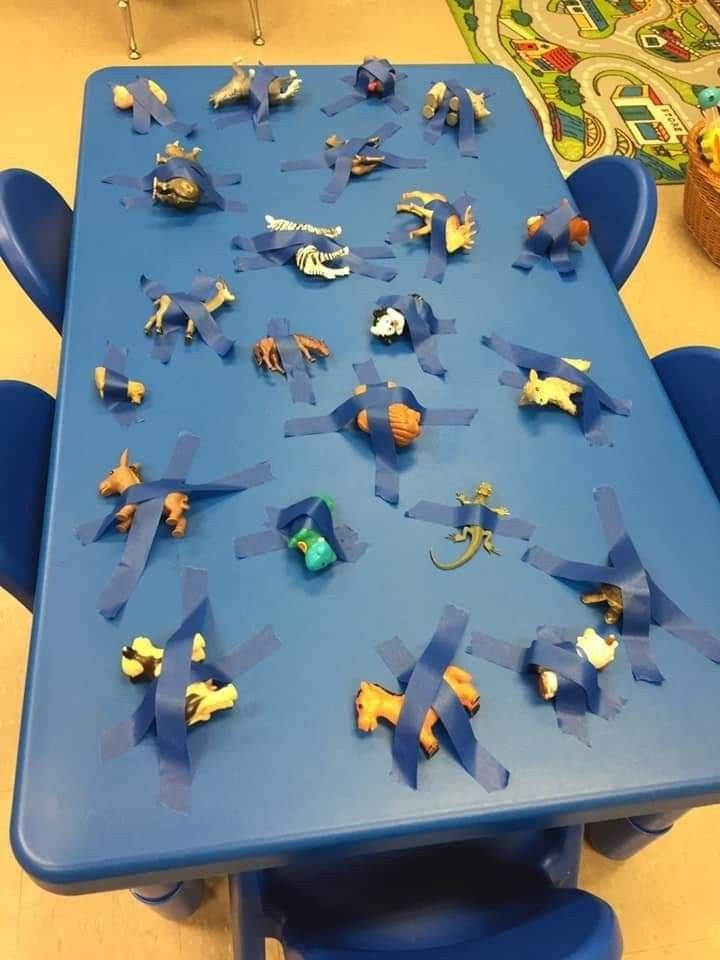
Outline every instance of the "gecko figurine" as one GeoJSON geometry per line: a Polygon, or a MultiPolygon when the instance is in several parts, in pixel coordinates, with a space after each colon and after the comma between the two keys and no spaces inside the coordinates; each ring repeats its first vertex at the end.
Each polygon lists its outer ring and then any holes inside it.
{"type": "MultiPolygon", "coordinates": [[[[448,571],[457,569],[473,558],[482,547],[490,554],[500,554],[494,545],[493,532],[478,525],[468,525],[463,527],[457,532],[449,534],[447,538],[453,542],[458,543],[469,541],[463,553],[454,560],[446,564],[438,561],[431,548],[430,555],[432,563],[439,569],[448,571]]],[[[481,505],[500,516],[509,516],[510,512],[505,506],[493,507],[487,505],[493,493],[493,485],[484,481],[476,487],[472,496],[468,496],[464,491],[459,491],[456,495],[457,502],[462,506],[481,505]]]]}

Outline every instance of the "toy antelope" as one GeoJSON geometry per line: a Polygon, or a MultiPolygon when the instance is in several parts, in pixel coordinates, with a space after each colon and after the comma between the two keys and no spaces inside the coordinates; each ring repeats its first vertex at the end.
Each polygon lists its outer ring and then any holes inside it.
{"type": "MultiPolygon", "coordinates": [[[[98,491],[102,497],[118,496],[124,494],[129,487],[143,483],[141,465],[137,463],[130,463],[128,448],[122,452],[118,463],[99,484],[98,491]]],[[[166,525],[171,528],[173,537],[181,538],[185,535],[187,524],[185,513],[190,509],[190,500],[186,493],[178,492],[170,492],[164,497],[163,514],[166,525]]],[[[115,513],[117,531],[126,534],[131,528],[137,508],[137,504],[126,504],[115,513]]]]}
{"type": "MultiPolygon", "coordinates": [[[[423,225],[410,231],[408,235],[412,239],[431,235],[434,209],[438,204],[450,205],[446,195],[415,190],[401,194],[401,202],[396,205],[396,212],[413,214],[423,221],[423,225]]],[[[448,253],[453,253],[459,250],[471,250],[475,242],[476,226],[471,206],[467,205],[462,215],[455,207],[446,220],[445,235],[445,246],[448,253]]]]}

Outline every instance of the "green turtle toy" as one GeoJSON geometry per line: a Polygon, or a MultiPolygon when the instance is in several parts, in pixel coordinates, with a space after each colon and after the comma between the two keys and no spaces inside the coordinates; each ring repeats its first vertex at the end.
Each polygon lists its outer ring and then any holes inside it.
{"type": "MultiPolygon", "coordinates": [[[[312,572],[317,572],[330,566],[338,560],[337,555],[324,536],[311,527],[303,526],[289,538],[287,545],[289,549],[296,548],[303,554],[306,568],[312,572]]],[[[334,509],[334,501],[326,495],[319,494],[318,497],[325,502],[330,512],[334,509]]]]}

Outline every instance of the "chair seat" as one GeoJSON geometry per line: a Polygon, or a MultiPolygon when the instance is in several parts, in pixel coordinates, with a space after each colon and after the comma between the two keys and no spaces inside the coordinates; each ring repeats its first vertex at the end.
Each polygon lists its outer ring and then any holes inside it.
{"type": "MultiPolygon", "coordinates": [[[[615,914],[605,902],[585,892],[577,890],[555,890],[551,888],[542,894],[522,899],[509,900],[506,904],[508,911],[508,924],[505,929],[478,935],[462,942],[400,950],[382,946],[355,949],[329,944],[316,945],[296,940],[290,935],[284,939],[287,957],[293,960],[620,960],[622,953],[622,939],[615,914]]],[[[495,912],[497,904],[490,904],[482,912],[495,912]]]]}

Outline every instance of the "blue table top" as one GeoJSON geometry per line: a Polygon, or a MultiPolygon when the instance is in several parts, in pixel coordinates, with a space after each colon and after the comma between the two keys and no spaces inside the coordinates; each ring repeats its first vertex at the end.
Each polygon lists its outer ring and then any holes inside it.
{"type": "Polygon", "coordinates": [[[417,792],[391,774],[390,731],[355,732],[353,697],[361,679],[395,686],[374,645],[397,633],[416,655],[425,647],[446,602],[469,610],[470,628],[527,644],[539,623],[601,625],[600,612],[580,606],[577,591],[520,562],[525,543],[500,540],[501,557],[480,556],[453,574],[433,569],[427,548],[454,555],[443,528],[403,517],[420,498],[452,504],[454,492],[488,479],[513,514],[538,523],[534,542],[567,557],[602,563],[607,555],[591,494],[599,483],[615,486],[639,552],[654,577],[699,624],[720,630],[717,566],[720,510],[592,243],[579,254],[577,280],[564,283],[546,261],[528,275],[513,269],[526,217],[568,195],[515,78],[494,66],[411,67],[397,93],[411,105],[388,149],[405,156],[427,156],[427,170],[384,170],[351,183],[335,207],[318,200],[328,171],[279,173],[281,160],[319,155],[327,134],[364,135],[396,116],[375,101],[329,119],[318,108],[346,92],[343,67],[299,68],[305,84],[295,104],[271,112],[275,143],[259,142],[248,123],[218,132],[206,96],[229,77],[226,67],[147,69],[168,91],[179,118],[199,121],[203,161],[211,172],[242,171],[243,183],[221,192],[251,204],[246,214],[210,210],[186,216],[161,208],[125,210],[118,200],[128,191],[100,183],[110,173],[145,174],[171,136],[155,123],[148,137],[132,134],[130,117],[113,109],[107,83],[135,79],[132,68],[105,69],[88,79],[51,478],[17,774],[12,840],[20,864],[44,885],[65,893],[119,887],[172,875],[204,875],[280,862],[320,848],[351,851],[423,842],[433,833],[449,836],[573,822],[720,800],[720,755],[716,748],[720,669],[660,628],[652,628],[652,646],[667,680],[662,687],[634,682],[622,650],[602,682],[630,701],[614,722],[588,717],[592,749],[558,732],[553,709],[513,673],[461,653],[456,661],[472,671],[483,701],[473,724],[477,737],[512,773],[507,790],[488,794],[464,772],[447,746],[421,766],[417,792]],[[153,736],[111,763],[100,762],[101,732],[130,714],[142,696],[119,672],[120,647],[139,633],[162,645],[179,622],[180,569],[187,564],[209,568],[212,616],[207,651],[215,658],[271,622],[283,648],[237,681],[239,704],[192,732],[193,808],[184,817],[159,806],[156,743],[153,736]],[[475,250],[451,258],[443,285],[423,280],[427,242],[396,245],[398,277],[391,285],[357,276],[328,283],[301,278],[292,266],[241,275],[233,273],[231,236],[261,232],[265,213],[322,224],[341,223],[350,245],[377,245],[399,221],[393,210],[400,193],[411,188],[473,194],[479,227],[475,250]],[[275,479],[244,493],[193,503],[185,540],[159,535],[142,580],[120,618],[106,622],[95,602],[123,548],[118,533],[83,548],[73,534],[77,524],[106,512],[95,488],[127,444],[149,480],[159,477],[181,429],[203,437],[190,481],[205,481],[269,458],[275,479]],[[285,439],[286,418],[328,412],[356,383],[351,364],[371,356],[382,375],[407,386],[428,406],[479,407],[471,427],[431,427],[401,458],[400,505],[392,507],[373,496],[373,459],[366,437],[336,434],[285,439]],[[517,409],[517,394],[496,381],[507,364],[479,342],[492,331],[540,350],[593,360],[593,375],[611,394],[633,399],[633,416],[606,419],[614,446],[591,448],[570,416],[517,409]],[[283,506],[317,491],[334,496],[339,517],[371,545],[362,560],[310,576],[289,551],[236,561],[231,540],[262,526],[265,505],[283,506]],[[215,316],[237,348],[224,362],[203,344],[178,345],[167,367],[154,360],[142,329],[151,309],[137,282],[141,273],[186,291],[197,268],[227,278],[239,297],[215,316]],[[416,291],[428,298],[438,316],[456,316],[458,335],[437,338],[439,352],[449,371],[445,381],[423,374],[407,346],[371,343],[367,323],[378,295],[416,291]],[[292,405],[284,379],[257,371],[249,350],[275,315],[288,316],[292,329],[327,339],[334,356],[313,370],[317,406],[292,405]],[[490,89],[492,115],[478,132],[479,159],[460,158],[454,133],[429,146],[418,108],[430,81],[453,75],[466,85],[490,89]],[[91,382],[108,338],[130,349],[128,374],[149,386],[143,422],[125,430],[103,409],[91,382]]]}

